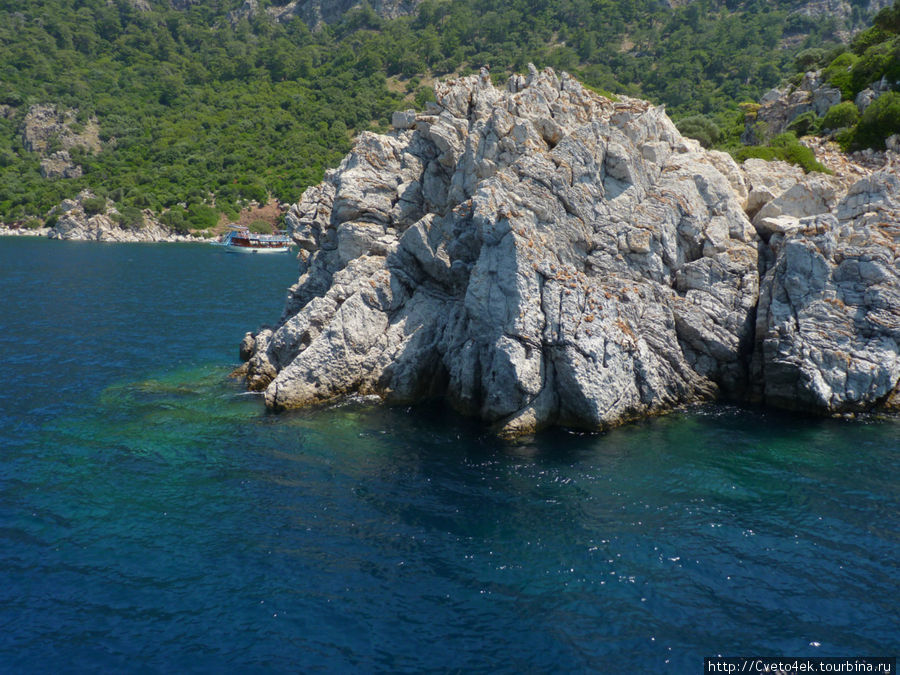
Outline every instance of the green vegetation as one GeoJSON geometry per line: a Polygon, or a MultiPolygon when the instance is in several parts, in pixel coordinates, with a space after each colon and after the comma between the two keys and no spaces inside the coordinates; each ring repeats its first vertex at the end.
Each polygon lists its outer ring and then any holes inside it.
{"type": "Polygon", "coordinates": [[[842,49],[837,53],[823,51],[820,57],[810,61],[809,68],[823,68],[824,82],[841,90],[842,102],[834,106],[819,120],[810,120],[806,130],[794,129],[799,133],[816,133],[820,131],[837,131],[835,138],[845,150],[869,147],[883,150],[885,138],[900,131],[900,114],[897,102],[900,95],[895,92],[884,93],[860,115],[854,102],[857,95],[871,85],[884,79],[890,85],[900,82],[900,0],[895,0],[893,6],[882,9],[873,19],[873,25],[855,36],[849,46],[849,51],[842,49]]]}
{"type": "Polygon", "coordinates": [[[710,148],[717,144],[721,137],[721,131],[716,123],[708,117],[703,115],[695,115],[680,119],[675,125],[680,132],[684,135],[699,141],[704,148],[710,148]]]}
{"type": "Polygon", "coordinates": [[[119,214],[115,218],[122,227],[134,230],[140,229],[144,223],[144,216],[140,209],[132,206],[125,206],[119,214]]]}
{"type": "Polygon", "coordinates": [[[802,136],[812,134],[817,132],[821,121],[816,115],[814,111],[807,111],[794,119],[789,125],[788,130],[794,133],[798,136],[802,136]]]}
{"type": "Polygon", "coordinates": [[[852,68],[860,58],[851,52],[843,52],[833,59],[830,63],[823,71],[824,80],[832,86],[840,89],[844,100],[852,99],[855,94],[852,83],[852,68]]]}
{"type": "MultiPolygon", "coordinates": [[[[673,117],[707,144],[731,147],[742,118],[736,103],[754,99],[788,75],[795,63],[833,57],[838,27],[833,20],[792,15],[793,0],[697,0],[672,8],[658,0],[424,0],[415,16],[384,20],[367,5],[347,13],[340,23],[312,31],[298,18],[282,24],[271,20],[264,10],[285,0],[259,0],[256,15],[241,14],[242,0],[192,3],[175,10],[167,0],[152,0],[145,11],[133,0],[0,0],[0,197],[0,222],[42,218],[52,206],[86,188],[111,200],[128,226],[141,227],[140,210],[150,208],[179,231],[213,227],[221,213],[232,219],[247,201],[294,200],[349,150],[351,137],[362,129],[385,129],[392,111],[433,99],[429,78],[468,73],[488,64],[496,81],[523,70],[528,62],[568,70],[596,90],[641,96],[666,105],[673,117]],[[38,155],[25,150],[21,141],[23,120],[31,104],[49,104],[78,111],[73,132],[97,119],[104,148],[95,154],[78,147],[69,152],[85,173],[79,178],[43,179],[38,155]],[[790,38],[794,47],[782,50],[783,39],[790,38]]],[[[834,81],[844,77],[849,97],[861,72],[890,72],[896,33],[891,14],[852,45],[859,62],[835,66],[834,81]]]]}
{"type": "Polygon", "coordinates": [[[258,219],[249,223],[248,228],[251,232],[261,234],[271,234],[273,229],[271,224],[264,220],[258,219]]]}
{"type": "Polygon", "coordinates": [[[821,123],[821,128],[826,129],[835,130],[854,126],[860,120],[860,115],[857,106],[851,101],[843,101],[843,102],[831,107],[824,116],[821,123]]]}
{"type": "Polygon", "coordinates": [[[856,129],[855,137],[851,140],[856,144],[866,147],[884,148],[884,139],[893,134],[900,133],[900,93],[894,92],[889,92],[882,95],[867,108],[863,114],[856,129]]]}
{"type": "Polygon", "coordinates": [[[812,150],[799,142],[795,133],[788,132],[775,137],[768,146],[746,146],[734,153],[739,162],[749,158],[760,158],[768,161],[777,160],[783,160],[802,167],[807,173],[813,171],[825,173],[831,173],[827,168],[816,160],[812,150]]]}
{"type": "MultiPolygon", "coordinates": [[[[900,113],[897,102],[900,94],[893,92],[883,93],[861,116],[855,101],[857,94],[867,87],[884,79],[891,86],[900,81],[900,0],[895,0],[894,5],[879,12],[873,20],[873,26],[857,34],[849,46],[841,45],[829,48],[811,47],[798,52],[793,65],[798,70],[787,82],[797,87],[808,70],[821,69],[824,83],[840,90],[842,101],[831,107],[821,118],[812,110],[803,113],[792,120],[788,127],[788,133],[778,136],[765,146],[743,146],[739,140],[748,126],[756,138],[766,138],[769,133],[766,123],[755,121],[760,105],[749,101],[738,105],[743,116],[729,118],[730,112],[720,113],[715,117],[721,132],[715,146],[729,151],[739,160],[751,157],[786,160],[802,166],[806,171],[820,171],[825,169],[815,161],[812,153],[796,140],[798,136],[832,133],[835,140],[846,150],[868,147],[883,149],[887,137],[900,131],[900,113]]],[[[676,123],[682,133],[698,140],[708,148],[711,139],[703,118],[688,117],[676,123]]]]}
{"type": "Polygon", "coordinates": [[[218,210],[235,214],[242,202],[295,199],[349,150],[351,134],[385,120],[402,102],[387,90],[384,72],[362,73],[352,46],[375,37],[365,32],[338,42],[330,29],[313,35],[300,20],[284,26],[261,19],[229,24],[224,9],[234,9],[240,2],[223,2],[223,10],[195,5],[184,11],[169,10],[168,3],[154,3],[152,11],[140,12],[126,0],[37,0],[25,4],[0,0],[0,104],[12,107],[0,119],[0,222],[44,215],[53,205],[85,188],[108,194],[122,213],[125,207],[162,211],[187,203],[188,217],[172,215],[173,224],[191,228],[215,223],[218,210]],[[20,131],[29,106],[38,102],[78,110],[80,124],[96,116],[104,148],[98,155],[76,148],[70,155],[85,170],[82,178],[46,180],[40,176],[40,156],[24,151],[20,131]]]}
{"type": "Polygon", "coordinates": [[[82,202],[82,206],[86,214],[89,215],[102,214],[106,212],[106,199],[101,197],[96,197],[92,198],[85,198],[82,202]]]}

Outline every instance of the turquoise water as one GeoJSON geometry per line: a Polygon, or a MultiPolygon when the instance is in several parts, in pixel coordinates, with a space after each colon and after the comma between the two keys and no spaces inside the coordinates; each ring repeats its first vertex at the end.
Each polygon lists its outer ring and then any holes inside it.
{"type": "Polygon", "coordinates": [[[893,421],[842,422],[707,405],[601,434],[548,433],[524,444],[502,444],[444,410],[351,406],[275,415],[228,377],[243,333],[279,316],[286,286],[295,278],[294,260],[233,256],[203,245],[104,245],[0,238],[0,350],[5,368],[0,397],[0,670],[5,672],[208,671],[264,672],[301,671],[701,672],[704,655],[896,655],[900,639],[896,608],[898,593],[900,424],[893,421]]]}

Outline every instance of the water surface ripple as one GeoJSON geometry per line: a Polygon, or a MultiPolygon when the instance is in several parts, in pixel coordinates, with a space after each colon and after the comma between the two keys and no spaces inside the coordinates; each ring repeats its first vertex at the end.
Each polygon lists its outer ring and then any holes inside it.
{"type": "Polygon", "coordinates": [[[294,261],[233,257],[203,245],[106,245],[0,239],[0,275],[4,289],[0,344],[7,372],[0,396],[0,671],[302,671],[701,672],[704,655],[896,655],[900,641],[896,614],[900,424],[894,421],[840,422],[722,406],[700,407],[601,434],[550,432],[526,443],[503,445],[443,409],[340,406],[333,409],[272,415],[227,376],[243,332],[277,316],[295,272],[294,261]]]}

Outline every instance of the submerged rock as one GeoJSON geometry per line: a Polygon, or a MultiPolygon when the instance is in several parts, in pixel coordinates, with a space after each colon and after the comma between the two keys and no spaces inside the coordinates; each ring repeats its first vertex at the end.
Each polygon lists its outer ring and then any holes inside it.
{"type": "MultiPolygon", "coordinates": [[[[286,219],[301,250],[301,276],[276,327],[248,335],[241,347],[249,387],[265,391],[266,405],[276,409],[306,406],[351,394],[376,395],[391,403],[441,396],[461,412],[479,417],[507,436],[558,424],[597,429],[710,397],[764,397],[777,403],[800,394],[776,386],[766,389],[750,377],[794,378],[809,393],[815,385],[784,370],[794,360],[777,356],[809,339],[806,332],[785,333],[779,299],[799,264],[791,243],[814,226],[772,225],[783,218],[828,220],[831,207],[851,209],[852,197],[830,179],[813,180],[791,170],[769,175],[756,164],[743,171],[726,155],[705,150],[679,134],[662,109],[634,99],[609,100],[590,91],[568,76],[531,68],[527,76],[512,76],[505,89],[494,88],[487,73],[436,85],[436,101],[424,114],[395,116],[393,131],[386,135],[362,134],[345,160],[291,208],[286,219]],[[761,266],[765,273],[767,305],[757,315],[761,266]],[[756,213],[758,228],[779,252],[772,254],[743,209],[756,213]]],[[[869,387],[851,385],[860,405],[881,399],[897,385],[896,371],[869,387]]],[[[885,331],[882,342],[857,349],[897,350],[897,334],[885,331]]],[[[842,220],[849,233],[874,225],[849,214],[842,220]]],[[[886,289],[869,304],[897,306],[886,289]]]]}

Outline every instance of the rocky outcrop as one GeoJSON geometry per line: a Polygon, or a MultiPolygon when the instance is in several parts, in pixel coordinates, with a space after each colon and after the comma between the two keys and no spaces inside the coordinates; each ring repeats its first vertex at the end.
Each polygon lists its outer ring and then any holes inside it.
{"type": "MultiPolygon", "coordinates": [[[[288,22],[297,16],[311,27],[337,22],[345,13],[364,6],[360,0],[292,0],[286,3],[277,3],[263,10],[269,17],[280,22],[288,22]]],[[[368,5],[379,17],[391,19],[414,13],[421,0],[369,0],[368,5]]],[[[228,13],[228,18],[233,23],[245,18],[252,18],[260,12],[258,0],[245,0],[241,7],[228,13]]]]}
{"type": "Polygon", "coordinates": [[[156,220],[150,211],[143,211],[144,222],[138,227],[124,227],[119,224],[119,213],[110,201],[98,212],[88,212],[85,208],[85,200],[97,200],[89,191],[83,191],[74,199],[67,199],[49,212],[48,217],[57,221],[45,234],[52,239],[115,242],[153,242],[194,241],[193,237],[177,234],[156,220]]]}
{"type": "Polygon", "coordinates": [[[82,168],[73,162],[68,152],[63,150],[54,153],[49,156],[42,159],[40,163],[42,177],[47,178],[79,178],[82,174],[82,168]]]}
{"type": "MultiPolygon", "coordinates": [[[[770,90],[761,98],[758,106],[748,109],[745,121],[745,129],[741,137],[742,143],[750,145],[765,144],[784,131],[795,130],[805,113],[811,113],[818,118],[822,117],[831,107],[840,103],[842,98],[841,91],[823,80],[822,71],[812,71],[805,73],[800,84],[796,86],[790,84],[770,90]]],[[[883,77],[856,95],[854,102],[861,115],[876,99],[894,88],[887,78],[883,77]]]]}
{"type": "Polygon", "coordinates": [[[792,14],[818,19],[823,18],[835,20],[842,29],[837,33],[841,39],[846,40],[849,36],[848,31],[853,28],[853,7],[863,10],[862,18],[868,18],[882,9],[891,5],[894,0],[804,0],[793,10],[792,14]]]}
{"type": "Polygon", "coordinates": [[[99,136],[99,128],[95,120],[89,119],[81,126],[77,121],[77,110],[62,110],[50,105],[34,105],[29,108],[24,120],[22,130],[23,144],[26,150],[44,155],[52,151],[52,145],[56,142],[65,152],[79,146],[90,151],[98,151],[102,148],[99,136]]]}
{"type": "Polygon", "coordinates": [[[48,237],[52,229],[48,227],[22,227],[15,224],[9,225],[0,223],[0,236],[48,237]]]}
{"type": "Polygon", "coordinates": [[[390,135],[361,134],[349,156],[290,209],[286,219],[301,250],[301,273],[277,327],[248,334],[240,348],[249,387],[264,391],[267,406],[277,409],[317,404],[349,394],[375,395],[391,403],[439,396],[464,413],[480,417],[504,435],[524,434],[554,423],[597,429],[710,397],[750,398],[823,410],[856,410],[880,403],[897,387],[897,299],[890,289],[897,259],[876,252],[891,237],[897,186],[886,179],[850,188],[837,178],[803,174],[791,166],[750,161],[742,169],[727,154],[704,151],[697,142],[682,138],[662,109],[634,99],[609,100],[588,91],[567,75],[531,69],[527,77],[514,76],[502,91],[493,87],[487,73],[435,86],[437,101],[424,114],[398,113],[390,135]],[[863,364],[885,364],[864,388],[856,373],[842,385],[834,372],[826,378],[833,395],[823,399],[812,371],[833,367],[832,358],[809,359],[806,345],[817,345],[812,325],[830,305],[824,297],[840,297],[847,311],[833,320],[850,334],[864,327],[846,372],[862,372],[863,364]],[[836,286],[831,295],[796,288],[804,268],[797,246],[826,261],[815,283],[836,286]],[[857,241],[877,230],[881,235],[864,252],[857,241]],[[885,227],[868,206],[884,203],[885,227]],[[798,312],[813,323],[789,324],[798,312]],[[877,320],[886,327],[875,336],[877,320]]]}
{"type": "Polygon", "coordinates": [[[761,98],[759,108],[747,118],[745,130],[741,138],[742,142],[749,145],[766,143],[776,136],[788,130],[792,122],[804,113],[812,112],[818,117],[822,116],[833,106],[841,102],[841,91],[822,81],[821,71],[806,72],[799,86],[790,85],[770,90],[761,98]]]}
{"type": "Polygon", "coordinates": [[[859,92],[855,97],[854,102],[861,114],[876,100],[883,94],[892,90],[891,84],[885,75],[881,80],[872,83],[865,89],[859,92]]]}
{"type": "Polygon", "coordinates": [[[744,207],[747,213],[752,217],[764,206],[793,186],[805,175],[800,167],[781,161],[770,162],[759,159],[748,159],[741,165],[741,173],[743,174],[748,196],[744,207]]]}
{"type": "Polygon", "coordinates": [[[505,91],[494,89],[486,73],[436,87],[438,103],[427,114],[395,120],[400,127],[391,136],[361,135],[353,152],[289,213],[288,222],[308,257],[280,328],[255,336],[247,375],[253,388],[265,388],[267,403],[274,408],[307,405],[353,392],[377,394],[392,402],[442,393],[457,409],[479,416],[510,435],[556,423],[597,428],[721,392],[739,393],[752,349],[753,311],[757,300],[756,235],[728,181],[697,143],[682,138],[661,109],[631,98],[613,102],[589,92],[569,76],[534,71],[512,79],[505,91]]]}
{"type": "Polygon", "coordinates": [[[754,361],[755,379],[764,401],[780,407],[812,411],[851,412],[865,411],[879,405],[887,409],[900,408],[900,353],[900,178],[895,170],[884,170],[857,182],[831,211],[805,217],[782,217],[782,227],[768,239],[773,261],[763,280],[757,324],[758,350],[754,361]]]}
{"type": "Polygon", "coordinates": [[[83,124],[77,123],[77,110],[62,110],[50,105],[32,105],[25,116],[22,128],[22,137],[23,145],[27,151],[37,153],[41,158],[41,173],[44,178],[76,178],[82,176],[82,168],[71,159],[69,151],[77,147],[93,152],[100,151],[99,127],[95,119],[89,119],[83,124]]]}

